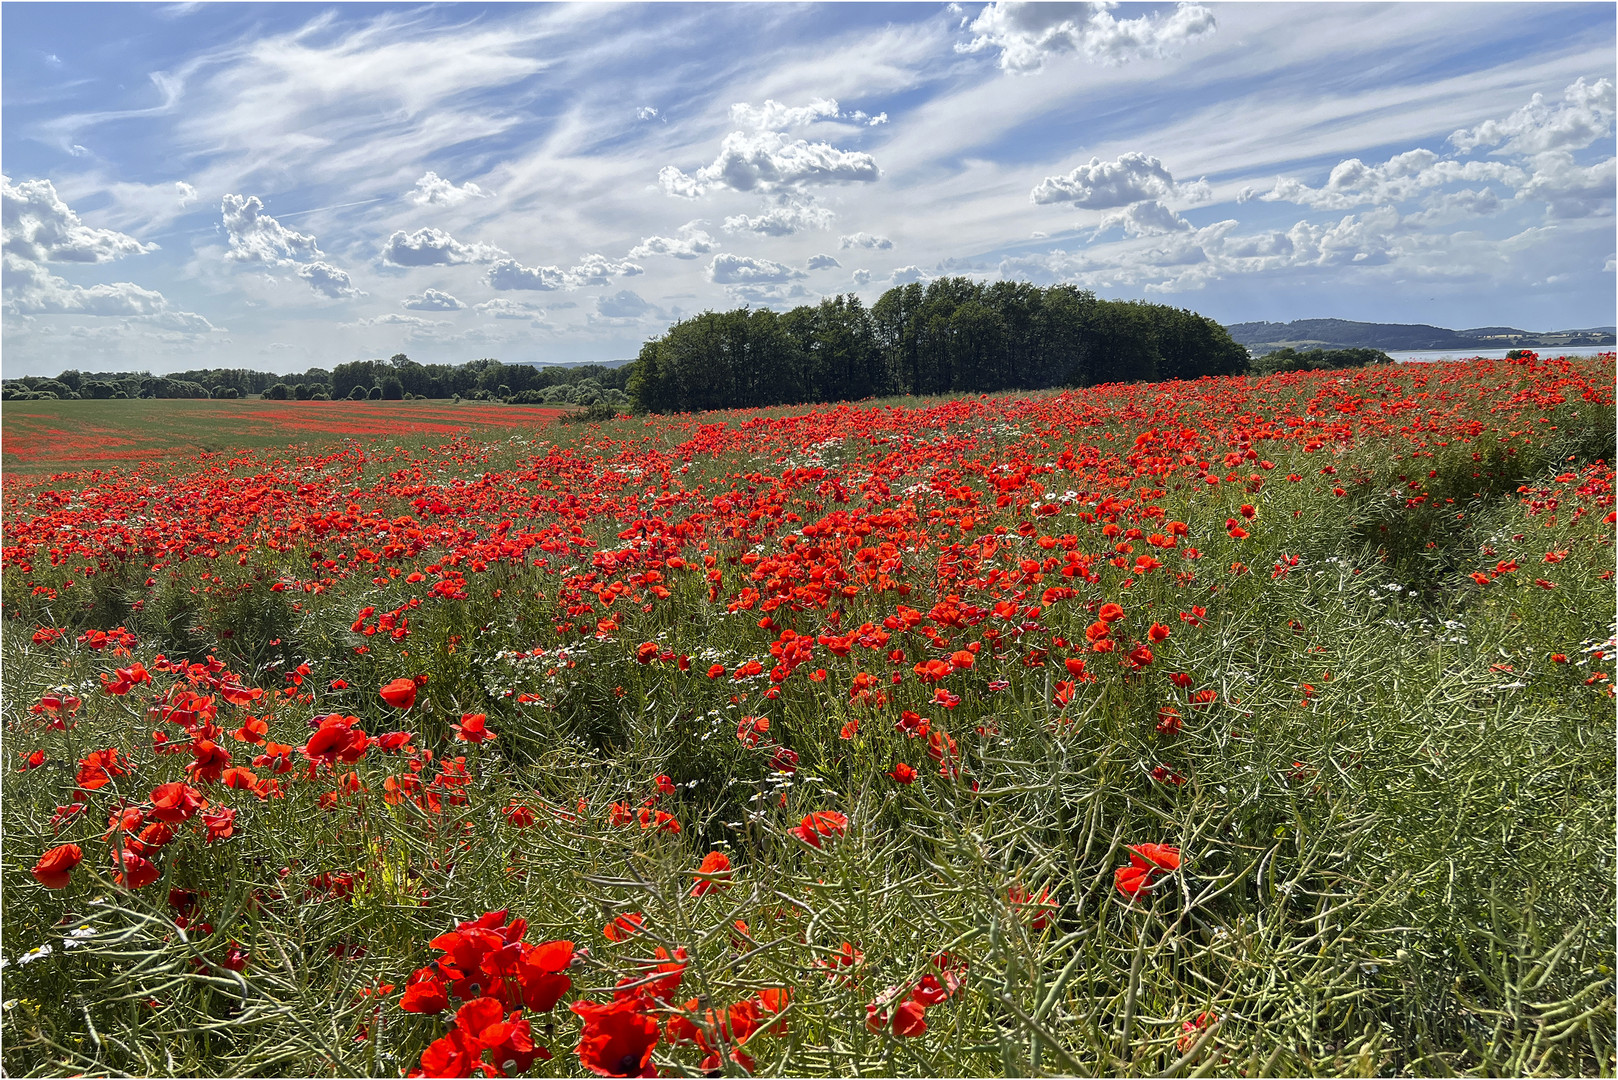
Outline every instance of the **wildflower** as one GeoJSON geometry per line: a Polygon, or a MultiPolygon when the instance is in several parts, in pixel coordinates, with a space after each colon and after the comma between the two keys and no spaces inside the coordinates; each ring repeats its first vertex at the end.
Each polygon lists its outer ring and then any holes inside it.
{"type": "Polygon", "coordinates": [[[698,870],[699,875],[690,895],[700,897],[715,888],[730,888],[730,858],[724,853],[715,851],[705,856],[698,870]]]}
{"type": "Polygon", "coordinates": [[[1178,848],[1169,845],[1153,844],[1143,844],[1129,847],[1131,865],[1115,869],[1115,885],[1121,894],[1132,899],[1142,893],[1150,890],[1159,875],[1177,870],[1182,862],[1178,848]]]}
{"type": "Polygon", "coordinates": [[[586,1000],[575,1002],[568,1007],[584,1021],[576,1052],[583,1067],[599,1076],[656,1076],[656,1071],[651,1062],[651,1055],[661,1036],[657,1022],[645,1013],[645,1002],[640,997],[630,996],[606,1005],[586,1000]]]}
{"type": "Polygon", "coordinates": [[[32,871],[34,877],[48,889],[61,889],[66,887],[72,870],[82,862],[83,856],[79,846],[75,844],[67,844],[50,849],[40,857],[32,871]]]}
{"type": "Polygon", "coordinates": [[[476,743],[496,740],[496,733],[486,729],[487,717],[482,713],[467,713],[462,715],[460,724],[449,725],[455,732],[455,740],[476,743]]]}
{"type": "Polygon", "coordinates": [[[917,775],[915,770],[905,762],[898,762],[891,771],[887,773],[897,784],[908,785],[912,783],[917,775]]]}
{"type": "Polygon", "coordinates": [[[788,831],[811,846],[820,849],[822,837],[842,836],[846,831],[848,822],[846,815],[833,811],[816,811],[805,816],[799,826],[788,831]]]}
{"type": "Polygon", "coordinates": [[[415,680],[407,678],[396,678],[382,687],[379,693],[385,703],[394,708],[402,710],[408,709],[414,704],[418,689],[415,680]]]}
{"type": "Polygon", "coordinates": [[[182,822],[192,817],[203,804],[200,792],[184,783],[175,782],[158,786],[151,792],[152,816],[161,821],[182,822]]]}

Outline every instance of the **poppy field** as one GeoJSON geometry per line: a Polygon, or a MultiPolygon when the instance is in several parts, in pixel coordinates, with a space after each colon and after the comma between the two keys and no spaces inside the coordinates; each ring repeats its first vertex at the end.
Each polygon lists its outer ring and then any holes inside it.
{"type": "Polygon", "coordinates": [[[1090,388],[1063,393],[870,403],[410,434],[358,431],[330,446],[241,448],[85,473],[5,477],[3,492],[2,1063],[9,1075],[1610,1075],[1615,1071],[1614,360],[1528,357],[1090,388]]]}
{"type": "Polygon", "coordinates": [[[128,468],[157,460],[175,460],[245,448],[278,449],[409,433],[431,437],[476,431],[487,436],[507,427],[543,425],[571,409],[442,402],[322,402],[310,401],[139,399],[135,400],[29,401],[11,403],[4,408],[4,437],[0,441],[0,462],[6,471],[30,474],[113,467],[128,468]]]}

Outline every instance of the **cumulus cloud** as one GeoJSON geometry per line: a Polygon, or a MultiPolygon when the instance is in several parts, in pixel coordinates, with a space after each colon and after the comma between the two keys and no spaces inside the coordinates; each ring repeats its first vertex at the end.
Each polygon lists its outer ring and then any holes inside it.
{"type": "Polygon", "coordinates": [[[839,248],[843,250],[856,249],[883,250],[891,250],[894,246],[890,239],[884,236],[869,234],[862,231],[851,234],[839,237],[839,248]]]}
{"type": "Polygon", "coordinates": [[[589,254],[567,272],[569,287],[600,286],[609,284],[609,278],[636,276],[644,273],[644,267],[626,260],[612,260],[600,254],[589,254]]]}
{"type": "Polygon", "coordinates": [[[1517,191],[1518,198],[1545,201],[1549,217],[1572,219],[1612,215],[1614,206],[1615,188],[1618,184],[1618,158],[1609,158],[1587,166],[1577,165],[1569,152],[1552,151],[1536,155],[1533,161],[1534,173],[1517,191]]]}
{"type": "Polygon", "coordinates": [[[87,226],[60,197],[49,180],[39,179],[13,185],[9,177],[0,177],[0,249],[30,262],[104,263],[127,255],[142,254],[157,250],[157,244],[147,244],[120,232],[87,226]]]}
{"type": "Polygon", "coordinates": [[[893,285],[904,285],[924,280],[928,277],[920,267],[912,265],[894,269],[889,277],[893,285]]]}
{"type": "MultiPolygon", "coordinates": [[[[828,143],[792,138],[785,130],[735,130],[726,135],[714,161],[689,175],[673,165],[662,168],[658,179],[666,194],[693,199],[714,188],[724,187],[743,192],[793,189],[812,184],[872,182],[881,176],[875,160],[867,153],[840,149],[828,143]]],[[[792,119],[803,110],[781,109],[780,119],[792,119]]]]}
{"type": "Polygon", "coordinates": [[[33,315],[78,315],[125,318],[183,334],[209,333],[217,329],[201,315],[176,309],[161,293],[128,281],[80,286],[49,272],[43,262],[96,264],[156,250],[156,245],[143,243],[123,233],[87,226],[59,196],[48,179],[13,185],[8,177],[0,177],[0,284],[5,312],[24,318],[33,315]]]}
{"type": "Polygon", "coordinates": [[[331,299],[357,298],[367,295],[353,285],[349,273],[322,261],[318,261],[298,267],[297,275],[310,284],[314,291],[331,299]]]}
{"type": "Polygon", "coordinates": [[[861,268],[854,271],[852,275],[852,281],[857,286],[863,286],[869,284],[872,279],[872,275],[869,270],[861,268]]]}
{"type": "Polygon", "coordinates": [[[955,45],[960,54],[998,50],[1001,69],[1026,75],[1040,71],[1048,57],[1075,52],[1103,65],[1119,65],[1139,58],[1162,58],[1175,55],[1185,47],[1214,33],[1217,27],[1212,11],[1198,3],[1179,2],[1171,13],[1151,12],[1132,19],[1116,19],[1111,13],[1114,3],[1056,3],[998,0],[985,6],[966,28],[974,35],[971,41],[955,45]]]}
{"type": "Polygon", "coordinates": [[[710,280],[718,284],[731,285],[747,285],[778,284],[805,277],[805,273],[783,264],[766,259],[759,259],[726,253],[720,253],[714,257],[708,268],[710,280]]]}
{"type": "Polygon", "coordinates": [[[612,319],[635,319],[655,310],[654,306],[630,290],[622,290],[614,294],[598,297],[596,301],[596,310],[601,317],[612,319]]]}
{"type": "Polygon", "coordinates": [[[1322,188],[1313,188],[1294,178],[1278,178],[1271,190],[1258,196],[1259,200],[1273,202],[1282,201],[1326,210],[1343,210],[1365,205],[1387,205],[1404,201],[1451,183],[1499,182],[1514,187],[1524,182],[1528,174],[1523,168],[1501,162],[1462,162],[1442,158],[1430,149],[1418,148],[1392,156],[1386,163],[1369,165],[1355,157],[1335,165],[1322,188]]]}
{"type": "Polygon", "coordinates": [[[226,258],[237,262],[258,263],[278,267],[316,260],[322,257],[314,236],[299,233],[284,226],[272,216],[264,213],[263,202],[256,196],[225,194],[221,203],[222,221],[230,243],[226,258]]]}
{"type": "Polygon", "coordinates": [[[565,272],[555,266],[526,267],[512,259],[501,259],[492,265],[487,274],[487,283],[497,290],[517,290],[550,291],[566,287],[567,283],[565,272]]]}
{"type": "Polygon", "coordinates": [[[435,311],[448,311],[465,309],[467,305],[450,294],[428,287],[419,294],[409,295],[402,302],[403,307],[410,310],[435,311]]]}
{"type": "Polygon", "coordinates": [[[752,216],[744,214],[726,217],[723,228],[729,233],[751,232],[763,235],[778,236],[793,235],[802,231],[829,229],[836,217],[829,209],[795,201],[772,208],[760,215],[752,216]]]}
{"type": "Polygon", "coordinates": [[[1484,147],[1498,147],[1496,154],[1535,154],[1551,151],[1569,151],[1581,149],[1607,136],[1615,117],[1615,87],[1610,79],[1602,78],[1591,84],[1581,77],[1565,89],[1561,103],[1548,106],[1542,94],[1534,93],[1529,103],[1501,120],[1488,120],[1474,128],[1456,130],[1448,140],[1463,154],[1484,147]]]}
{"type": "Polygon", "coordinates": [[[416,206],[437,205],[454,206],[473,198],[489,197],[490,193],[469,181],[459,186],[429,170],[416,181],[414,189],[406,195],[407,200],[416,206]]]}
{"type": "Polygon", "coordinates": [[[208,333],[216,329],[206,318],[197,314],[178,310],[159,292],[128,282],[79,286],[53,274],[37,263],[6,250],[0,272],[3,285],[5,310],[14,315],[80,315],[106,317],[131,317],[185,333],[208,333]]]}
{"type": "Polygon", "coordinates": [[[1096,231],[1096,235],[1121,226],[1125,235],[1133,237],[1158,235],[1192,228],[1191,224],[1158,200],[1148,200],[1135,203],[1122,210],[1109,214],[1096,231]]]}
{"type": "Polygon", "coordinates": [[[430,320],[415,316],[387,313],[382,315],[360,319],[349,325],[357,327],[395,326],[404,327],[413,332],[426,332],[437,328],[452,325],[446,320],[430,320]]]}
{"type": "Polygon", "coordinates": [[[1169,171],[1158,158],[1131,151],[1108,163],[1095,157],[1064,176],[1047,177],[1031,191],[1031,199],[1037,204],[1069,202],[1086,209],[1109,209],[1148,199],[1160,199],[1174,194],[1176,185],[1169,171]]]}
{"type": "Polygon", "coordinates": [[[613,260],[599,254],[588,254],[578,264],[566,270],[553,266],[526,267],[513,259],[506,258],[496,261],[487,274],[487,282],[496,290],[522,290],[545,291],[607,285],[613,277],[627,277],[641,275],[645,268],[626,260],[613,260]]]}
{"type": "Polygon", "coordinates": [[[648,236],[628,252],[628,258],[643,258],[654,255],[667,255],[681,259],[694,259],[713,250],[715,245],[714,239],[699,227],[701,223],[694,221],[681,226],[676,237],[648,236]]]}
{"type": "Polygon", "coordinates": [[[381,255],[384,262],[404,267],[492,262],[504,258],[506,253],[493,245],[461,243],[444,231],[428,226],[409,233],[402,230],[393,232],[384,245],[381,255]]]}
{"type": "Polygon", "coordinates": [[[503,298],[496,298],[474,305],[474,310],[481,314],[498,319],[536,319],[544,317],[544,311],[535,305],[503,298]]]}
{"type": "Polygon", "coordinates": [[[816,254],[809,259],[807,265],[808,270],[813,271],[831,268],[841,268],[841,263],[836,258],[828,254],[816,254]]]}

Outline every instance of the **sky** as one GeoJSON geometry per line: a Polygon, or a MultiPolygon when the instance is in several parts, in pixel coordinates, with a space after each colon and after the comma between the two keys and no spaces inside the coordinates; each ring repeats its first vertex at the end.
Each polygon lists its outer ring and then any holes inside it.
{"type": "Polygon", "coordinates": [[[6,375],[240,367],[287,372],[404,352],[421,362],[581,362],[629,358],[676,319],[747,305],[783,309],[850,292],[871,303],[892,285],[949,276],[1075,284],[1103,296],[1187,307],[1225,323],[1319,317],[1550,331],[1615,323],[1615,6],[1609,3],[1181,4],[7,4],[0,7],[0,168],[4,174],[0,369],[6,375]]]}

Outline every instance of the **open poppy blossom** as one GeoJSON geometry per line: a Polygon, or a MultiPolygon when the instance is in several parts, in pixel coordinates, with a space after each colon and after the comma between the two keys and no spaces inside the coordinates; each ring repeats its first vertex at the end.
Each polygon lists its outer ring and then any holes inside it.
{"type": "Polygon", "coordinates": [[[715,851],[705,856],[697,872],[704,876],[698,878],[690,894],[695,897],[700,897],[715,888],[730,888],[730,858],[724,853],[715,851]]]}
{"type": "Polygon", "coordinates": [[[1130,866],[1115,869],[1115,886],[1121,894],[1132,899],[1150,890],[1159,876],[1179,869],[1182,860],[1179,849],[1170,845],[1154,844],[1142,844],[1129,847],[1130,866]]]}
{"type": "Polygon", "coordinates": [[[383,686],[379,693],[384,702],[395,709],[408,710],[415,702],[418,688],[416,682],[409,678],[396,678],[383,686]]]}
{"type": "Polygon", "coordinates": [[[848,822],[846,815],[833,811],[816,811],[805,816],[799,826],[788,831],[813,847],[819,849],[822,845],[822,839],[843,835],[846,831],[848,822]]]}
{"type": "Polygon", "coordinates": [[[83,855],[79,846],[75,844],[66,844],[51,849],[40,856],[32,871],[33,876],[44,886],[51,889],[64,889],[69,882],[71,873],[82,861],[83,855]]]}

